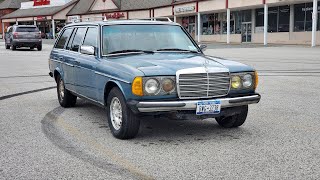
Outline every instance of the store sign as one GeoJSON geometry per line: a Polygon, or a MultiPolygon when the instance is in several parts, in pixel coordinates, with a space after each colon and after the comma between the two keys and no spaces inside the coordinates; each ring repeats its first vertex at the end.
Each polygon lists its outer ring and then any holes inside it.
{"type": "Polygon", "coordinates": [[[34,0],[34,2],[33,6],[37,6],[50,5],[50,0],[34,0]]]}
{"type": "Polygon", "coordinates": [[[48,19],[45,17],[47,16],[37,16],[36,20],[39,21],[48,19]]]}
{"type": "Polygon", "coordinates": [[[80,16],[69,16],[68,18],[68,22],[76,22],[80,20],[80,16]]]}
{"type": "Polygon", "coordinates": [[[126,17],[124,16],[126,15],[122,12],[117,12],[113,13],[107,13],[103,15],[108,19],[118,19],[126,17]]]}
{"type": "Polygon", "coordinates": [[[175,8],[175,12],[178,13],[193,12],[195,11],[195,6],[191,6],[187,7],[179,7],[175,8]]]}

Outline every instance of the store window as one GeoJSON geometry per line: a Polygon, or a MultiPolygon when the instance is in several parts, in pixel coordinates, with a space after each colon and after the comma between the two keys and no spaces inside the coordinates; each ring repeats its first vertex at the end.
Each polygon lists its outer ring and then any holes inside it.
{"type": "Polygon", "coordinates": [[[220,34],[220,30],[221,24],[219,18],[219,14],[216,13],[214,14],[203,15],[201,16],[202,20],[202,33],[203,35],[207,35],[220,34]]]}
{"type": "Polygon", "coordinates": [[[290,6],[281,6],[283,7],[279,7],[279,19],[278,32],[289,32],[290,26],[290,6]]]}
{"type": "MultiPolygon", "coordinates": [[[[268,32],[289,32],[290,16],[290,6],[281,6],[279,7],[272,7],[268,8],[268,32]]],[[[258,33],[259,32],[263,32],[264,30],[264,9],[262,8],[256,10],[256,27],[255,31],[258,33]]]]}
{"type": "MultiPolygon", "coordinates": [[[[301,4],[298,4],[294,5],[295,14],[294,17],[295,17],[294,22],[294,31],[298,32],[305,31],[312,31],[312,17],[313,7],[313,3],[305,3],[301,4]]],[[[318,3],[318,14],[319,16],[320,6],[320,0],[318,3]]],[[[320,30],[320,26],[318,24],[318,30],[320,30]]],[[[320,22],[319,20],[318,18],[318,22],[320,22]]]]}
{"type": "MultiPolygon", "coordinates": [[[[201,16],[202,20],[202,34],[205,35],[221,34],[226,34],[227,32],[227,14],[225,13],[216,13],[214,14],[203,15],[201,16]]],[[[248,11],[239,11],[231,12],[230,17],[230,33],[233,34],[241,34],[241,26],[243,22],[251,22],[251,10],[246,10],[248,11]]]]}

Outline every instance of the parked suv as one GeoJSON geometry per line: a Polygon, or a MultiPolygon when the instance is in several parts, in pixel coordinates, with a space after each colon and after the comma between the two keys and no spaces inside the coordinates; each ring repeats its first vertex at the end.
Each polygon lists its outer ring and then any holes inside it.
{"type": "Polygon", "coordinates": [[[75,107],[77,96],[100,106],[106,108],[108,124],[113,135],[120,139],[127,139],[135,137],[138,133],[140,122],[140,117],[144,115],[171,117],[178,119],[196,119],[215,118],[219,125],[226,128],[232,128],[240,126],[244,123],[247,117],[249,104],[258,103],[261,96],[255,92],[258,82],[258,76],[255,70],[251,67],[240,63],[206,55],[202,52],[205,46],[198,46],[188,33],[179,24],[171,22],[139,20],[129,20],[125,21],[115,21],[78,23],[67,25],[62,31],[52,50],[49,63],[50,73],[57,83],[57,91],[59,103],[63,107],[75,107]]]}
{"type": "Polygon", "coordinates": [[[40,52],[42,49],[42,44],[41,33],[37,27],[38,26],[30,25],[15,25],[8,28],[8,32],[5,35],[5,45],[6,49],[9,49],[16,50],[16,48],[25,47],[30,47],[30,49],[32,49],[37,48],[40,52]]]}

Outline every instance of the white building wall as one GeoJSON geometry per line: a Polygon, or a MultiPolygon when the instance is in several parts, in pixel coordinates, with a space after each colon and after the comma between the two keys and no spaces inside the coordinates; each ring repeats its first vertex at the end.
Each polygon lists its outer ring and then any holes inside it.
{"type": "Polygon", "coordinates": [[[129,14],[129,19],[138,19],[149,18],[150,16],[150,11],[148,10],[143,10],[141,11],[130,11],[129,14]]]}
{"type": "Polygon", "coordinates": [[[159,17],[168,16],[172,16],[172,7],[170,6],[168,7],[166,7],[154,9],[154,17],[159,17]]]}

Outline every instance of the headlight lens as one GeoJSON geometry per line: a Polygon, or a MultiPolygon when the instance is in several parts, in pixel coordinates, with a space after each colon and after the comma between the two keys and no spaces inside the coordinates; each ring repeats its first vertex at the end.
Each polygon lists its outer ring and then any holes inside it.
{"type": "Polygon", "coordinates": [[[243,76],[243,87],[248,88],[252,87],[253,83],[253,76],[251,74],[247,74],[243,76]]]}
{"type": "Polygon", "coordinates": [[[153,95],[157,95],[159,93],[160,89],[160,84],[158,80],[154,79],[150,79],[146,81],[145,84],[145,90],[148,94],[153,95]]]}
{"type": "Polygon", "coordinates": [[[162,89],[167,93],[168,93],[172,92],[175,88],[175,84],[173,80],[171,79],[166,78],[162,80],[162,89]]]}
{"type": "Polygon", "coordinates": [[[231,80],[232,81],[231,84],[232,88],[235,89],[239,89],[241,87],[242,83],[240,76],[233,76],[231,80]]]}

